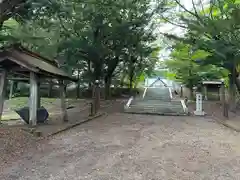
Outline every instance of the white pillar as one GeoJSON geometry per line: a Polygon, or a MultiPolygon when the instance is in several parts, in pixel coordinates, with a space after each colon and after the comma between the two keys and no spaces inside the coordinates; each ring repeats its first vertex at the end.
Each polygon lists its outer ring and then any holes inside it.
{"type": "Polygon", "coordinates": [[[0,75],[0,125],[1,123],[3,110],[4,106],[4,102],[6,94],[7,86],[7,78],[6,80],[7,76],[7,72],[6,70],[2,70],[1,74],[0,75]]]}
{"type": "Polygon", "coordinates": [[[202,108],[202,99],[203,97],[201,93],[197,93],[196,96],[196,110],[194,112],[195,115],[201,116],[205,115],[205,113],[202,108]]]}
{"type": "Polygon", "coordinates": [[[29,124],[32,126],[36,126],[37,124],[37,107],[38,91],[37,80],[38,82],[37,76],[34,72],[30,72],[30,101],[29,105],[30,103],[29,110],[29,124]]]}

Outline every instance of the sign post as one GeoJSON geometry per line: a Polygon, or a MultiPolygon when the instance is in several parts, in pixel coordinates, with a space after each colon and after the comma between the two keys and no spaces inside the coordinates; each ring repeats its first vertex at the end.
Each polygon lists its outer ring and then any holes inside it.
{"type": "Polygon", "coordinates": [[[205,113],[202,108],[203,104],[202,106],[203,102],[202,104],[202,99],[203,97],[201,93],[197,93],[196,96],[196,111],[195,109],[194,114],[198,116],[202,116],[206,114],[205,113]]]}

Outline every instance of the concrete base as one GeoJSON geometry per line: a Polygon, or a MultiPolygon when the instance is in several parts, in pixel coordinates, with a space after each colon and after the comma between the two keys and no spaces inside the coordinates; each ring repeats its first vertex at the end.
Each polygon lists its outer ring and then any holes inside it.
{"type": "Polygon", "coordinates": [[[194,111],[194,115],[199,116],[204,116],[205,114],[205,112],[203,111],[194,111]]]}

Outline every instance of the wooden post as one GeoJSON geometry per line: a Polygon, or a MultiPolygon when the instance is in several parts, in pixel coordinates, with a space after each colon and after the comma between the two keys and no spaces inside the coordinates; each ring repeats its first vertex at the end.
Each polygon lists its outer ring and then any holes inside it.
{"type": "Polygon", "coordinates": [[[207,85],[204,85],[204,100],[208,100],[207,93],[207,85]]]}
{"type": "Polygon", "coordinates": [[[90,105],[90,111],[89,116],[94,116],[95,114],[94,115],[95,111],[94,113],[94,107],[92,102],[88,105],[90,105]]]}
{"type": "Polygon", "coordinates": [[[52,80],[50,80],[48,90],[48,97],[51,98],[52,96],[52,92],[53,84],[52,80]]]}
{"type": "Polygon", "coordinates": [[[10,88],[9,95],[9,99],[11,99],[13,95],[14,81],[12,79],[10,82],[10,88]]]}
{"type": "Polygon", "coordinates": [[[6,95],[7,81],[6,76],[7,78],[7,72],[6,70],[2,70],[0,78],[0,122],[1,124],[3,110],[5,97],[6,95]]]}
{"type": "Polygon", "coordinates": [[[60,80],[60,90],[61,106],[62,120],[63,122],[67,122],[68,120],[66,105],[66,88],[64,84],[63,80],[60,80]]]}
{"type": "Polygon", "coordinates": [[[218,100],[221,101],[222,97],[221,96],[222,90],[222,86],[221,84],[218,92],[218,100]]]}
{"type": "Polygon", "coordinates": [[[224,117],[228,118],[228,106],[226,102],[225,91],[225,86],[224,82],[222,82],[221,89],[221,93],[222,97],[221,100],[222,100],[223,114],[224,117]]]}
{"type": "Polygon", "coordinates": [[[30,96],[29,113],[29,124],[32,126],[36,126],[37,124],[37,107],[38,101],[37,103],[38,99],[38,87],[37,82],[38,84],[38,79],[36,73],[32,72],[30,72],[30,96]]]}

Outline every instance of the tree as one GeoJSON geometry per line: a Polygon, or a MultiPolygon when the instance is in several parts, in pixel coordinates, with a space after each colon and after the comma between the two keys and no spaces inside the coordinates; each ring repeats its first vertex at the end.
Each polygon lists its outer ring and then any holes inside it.
{"type": "MultiPolygon", "coordinates": [[[[156,34],[154,34],[155,22],[152,20],[155,12],[164,11],[165,0],[160,1],[154,7],[150,0],[137,0],[115,1],[109,0],[105,1],[101,0],[84,1],[80,0],[72,0],[68,1],[44,0],[40,2],[35,0],[22,0],[20,4],[14,6],[18,11],[8,8],[12,15],[5,19],[10,21],[14,20],[19,26],[8,30],[10,36],[14,38],[12,42],[19,42],[28,48],[52,59],[58,59],[61,66],[67,70],[72,74],[78,74],[78,78],[83,78],[91,84],[96,80],[100,80],[105,86],[105,97],[109,97],[112,78],[119,78],[124,73],[129,75],[131,84],[139,78],[143,72],[148,74],[154,66],[157,60],[156,52],[158,48],[153,43],[156,39],[156,34]],[[24,11],[26,16],[22,16],[24,11]]],[[[10,43],[10,37],[6,37],[6,42],[10,43]]]]}
{"type": "MultiPolygon", "coordinates": [[[[74,13],[69,13],[65,15],[61,14],[60,19],[61,26],[70,31],[69,37],[62,42],[62,49],[69,49],[84,60],[88,66],[89,75],[91,75],[91,80],[93,83],[96,79],[103,81],[105,85],[105,97],[109,97],[109,89],[113,75],[120,62],[124,62],[125,65],[132,65],[140,61],[152,52],[145,54],[145,49],[149,49],[149,45],[146,45],[147,42],[149,44],[155,40],[152,33],[152,29],[146,29],[154,13],[148,9],[151,5],[149,1],[138,0],[137,3],[133,3],[133,0],[123,1],[94,1],[91,3],[87,3],[79,1],[74,1],[74,13]]],[[[67,3],[63,7],[70,7],[65,11],[70,12],[72,8],[67,3]]],[[[128,68],[130,72],[134,69],[128,68]]]]}
{"type": "Polygon", "coordinates": [[[221,69],[213,65],[208,65],[202,66],[196,63],[196,60],[201,59],[203,59],[211,54],[202,50],[196,50],[194,51],[190,45],[188,45],[181,43],[177,43],[174,47],[174,49],[171,54],[170,56],[170,60],[166,60],[166,64],[170,71],[172,71],[175,75],[175,79],[179,81],[185,85],[186,87],[190,89],[191,94],[190,95],[192,99],[193,97],[193,88],[194,86],[198,86],[201,82],[203,80],[208,80],[221,78],[222,74],[223,73],[221,69]]]}
{"type": "Polygon", "coordinates": [[[208,6],[197,9],[197,7],[193,2],[193,11],[188,10],[177,0],[174,1],[187,13],[182,13],[180,17],[181,27],[186,29],[186,37],[179,37],[173,36],[168,34],[167,37],[183,42],[193,47],[193,49],[200,49],[212,53],[207,57],[198,62],[201,66],[206,65],[214,65],[220,68],[224,68],[229,71],[230,92],[233,106],[234,106],[235,94],[235,83],[240,91],[240,82],[238,78],[239,73],[237,71],[237,67],[239,63],[239,23],[237,20],[239,16],[238,5],[238,1],[211,1],[208,6]]]}

